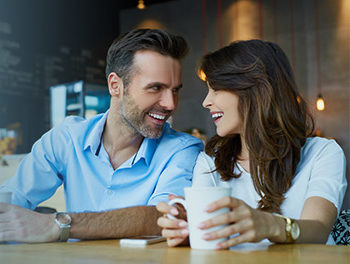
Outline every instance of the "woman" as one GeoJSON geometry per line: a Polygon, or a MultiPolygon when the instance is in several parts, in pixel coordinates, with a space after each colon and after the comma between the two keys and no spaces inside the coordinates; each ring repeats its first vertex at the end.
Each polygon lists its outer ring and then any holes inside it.
{"type": "MultiPolygon", "coordinates": [[[[305,102],[298,93],[291,67],[285,54],[276,44],[259,40],[237,41],[217,51],[204,56],[200,69],[205,74],[208,92],[202,106],[209,109],[216,126],[217,135],[210,139],[206,146],[205,153],[199,154],[193,177],[193,186],[232,186],[232,197],[226,197],[208,206],[207,211],[211,212],[223,207],[230,207],[230,212],[201,223],[199,228],[206,229],[219,225],[228,224],[225,228],[205,234],[203,238],[209,240],[231,236],[228,240],[217,245],[218,250],[246,242],[256,242],[266,239],[276,243],[325,243],[342,204],[346,188],[345,167],[345,158],[342,150],[335,141],[310,136],[313,129],[313,121],[307,110],[305,102]]],[[[171,220],[166,217],[167,213],[178,216],[180,209],[160,202],[156,208],[165,215],[157,220],[162,229],[162,235],[167,238],[168,245],[173,246],[186,244],[188,235],[186,220],[171,220]]]]}

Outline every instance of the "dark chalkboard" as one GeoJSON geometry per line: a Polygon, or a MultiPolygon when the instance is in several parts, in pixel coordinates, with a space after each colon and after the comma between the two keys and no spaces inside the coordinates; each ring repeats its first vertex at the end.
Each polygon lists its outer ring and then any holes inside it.
{"type": "Polygon", "coordinates": [[[51,0],[0,0],[0,129],[15,125],[20,127],[22,138],[16,152],[28,152],[33,142],[39,138],[50,127],[49,116],[49,87],[58,84],[79,80],[83,80],[87,83],[106,84],[104,72],[105,58],[108,47],[112,41],[119,33],[118,10],[117,1],[51,0]]]}

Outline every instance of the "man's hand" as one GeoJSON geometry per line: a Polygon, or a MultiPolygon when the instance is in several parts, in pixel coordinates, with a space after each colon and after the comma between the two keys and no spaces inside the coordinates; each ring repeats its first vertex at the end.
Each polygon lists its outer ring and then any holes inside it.
{"type": "Polygon", "coordinates": [[[0,242],[5,241],[30,242],[50,242],[58,240],[59,236],[59,226],[54,222],[55,214],[41,214],[15,205],[0,203],[0,242]]]}

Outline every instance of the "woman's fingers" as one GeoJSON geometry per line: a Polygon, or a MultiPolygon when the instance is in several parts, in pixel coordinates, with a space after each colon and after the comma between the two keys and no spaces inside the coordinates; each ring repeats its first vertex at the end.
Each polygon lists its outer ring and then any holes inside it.
{"type": "Polygon", "coordinates": [[[216,226],[220,225],[231,224],[237,222],[238,222],[242,219],[246,219],[251,218],[252,214],[251,208],[248,206],[242,203],[240,207],[233,209],[233,211],[219,215],[202,222],[199,224],[199,228],[203,229],[207,229],[216,226]]]}
{"type": "Polygon", "coordinates": [[[229,196],[227,196],[210,204],[206,207],[206,211],[208,212],[212,212],[222,208],[227,208],[227,207],[232,209],[236,208],[242,204],[242,201],[229,196]]]}
{"type": "MultiPolygon", "coordinates": [[[[182,207],[176,205],[172,206],[164,202],[162,202],[157,204],[156,208],[159,212],[163,214],[163,216],[158,218],[157,223],[162,229],[162,236],[166,238],[168,246],[173,247],[185,243],[189,233],[187,229],[188,224],[185,220],[181,220],[187,218],[186,214],[186,210],[182,207]],[[179,219],[169,219],[169,215],[175,216],[179,219]]],[[[169,195],[170,201],[176,197],[169,195]]]]}
{"type": "Polygon", "coordinates": [[[182,238],[174,238],[172,239],[167,239],[167,243],[169,247],[174,247],[179,245],[183,243],[186,239],[182,238]]]}
{"type": "Polygon", "coordinates": [[[230,239],[219,244],[217,248],[227,248],[241,243],[250,242],[257,242],[264,238],[264,235],[262,231],[263,225],[259,224],[259,219],[261,222],[262,213],[250,207],[242,201],[233,198],[226,197],[212,204],[213,211],[225,207],[230,207],[232,211],[228,213],[225,213],[202,222],[199,227],[203,230],[217,226],[225,225],[218,230],[204,234],[202,239],[209,240],[213,240],[221,238],[230,237],[230,239]]]}
{"type": "Polygon", "coordinates": [[[179,213],[178,209],[176,207],[169,205],[168,204],[164,202],[161,202],[156,205],[156,209],[161,213],[164,214],[170,214],[174,216],[177,216],[179,213]]]}
{"type": "Polygon", "coordinates": [[[177,198],[184,199],[184,197],[182,196],[177,196],[172,194],[168,194],[169,201],[170,200],[177,198]]]}
{"type": "Polygon", "coordinates": [[[173,220],[166,217],[160,217],[159,219],[158,217],[157,224],[162,228],[174,229],[179,228],[186,228],[188,225],[186,221],[182,220],[173,220]]]}
{"type": "Polygon", "coordinates": [[[189,231],[187,229],[183,228],[184,229],[163,229],[162,231],[162,235],[163,237],[172,239],[176,238],[180,238],[185,239],[189,235],[189,231]]]}
{"type": "Polygon", "coordinates": [[[254,234],[255,233],[251,230],[247,232],[234,237],[229,239],[229,240],[218,243],[216,249],[226,249],[239,244],[243,243],[252,242],[253,240],[254,234]]]}
{"type": "Polygon", "coordinates": [[[253,228],[253,224],[252,220],[248,218],[249,219],[244,219],[239,222],[227,226],[220,229],[219,230],[204,234],[203,239],[208,240],[214,240],[216,239],[228,237],[234,235],[238,233],[242,234],[252,229],[253,228]]]}
{"type": "Polygon", "coordinates": [[[170,214],[171,215],[175,217],[175,218],[187,220],[187,214],[185,208],[180,204],[176,204],[173,206],[170,205],[164,202],[161,202],[156,205],[156,209],[161,213],[164,215],[170,214]]]}

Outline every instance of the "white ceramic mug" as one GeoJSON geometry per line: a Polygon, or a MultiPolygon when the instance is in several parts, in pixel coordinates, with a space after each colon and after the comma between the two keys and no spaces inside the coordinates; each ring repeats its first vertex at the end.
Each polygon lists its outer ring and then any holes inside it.
{"type": "Polygon", "coordinates": [[[0,202],[5,203],[6,203],[10,204],[12,199],[12,192],[0,192],[0,202]]]}
{"type": "MultiPolygon", "coordinates": [[[[209,229],[203,230],[199,229],[198,226],[201,222],[214,217],[221,214],[229,212],[229,208],[223,208],[211,213],[206,212],[205,209],[209,204],[218,200],[226,196],[231,196],[231,187],[188,187],[184,189],[186,201],[180,198],[176,198],[169,201],[168,205],[173,205],[177,203],[182,204],[185,208],[187,212],[188,224],[189,224],[190,242],[191,248],[198,249],[215,249],[218,242],[227,240],[227,238],[223,238],[209,241],[202,239],[203,235],[210,232],[215,231],[224,227],[226,225],[217,226],[209,229]]],[[[168,218],[174,219],[174,216],[168,214],[168,218]]]]}

